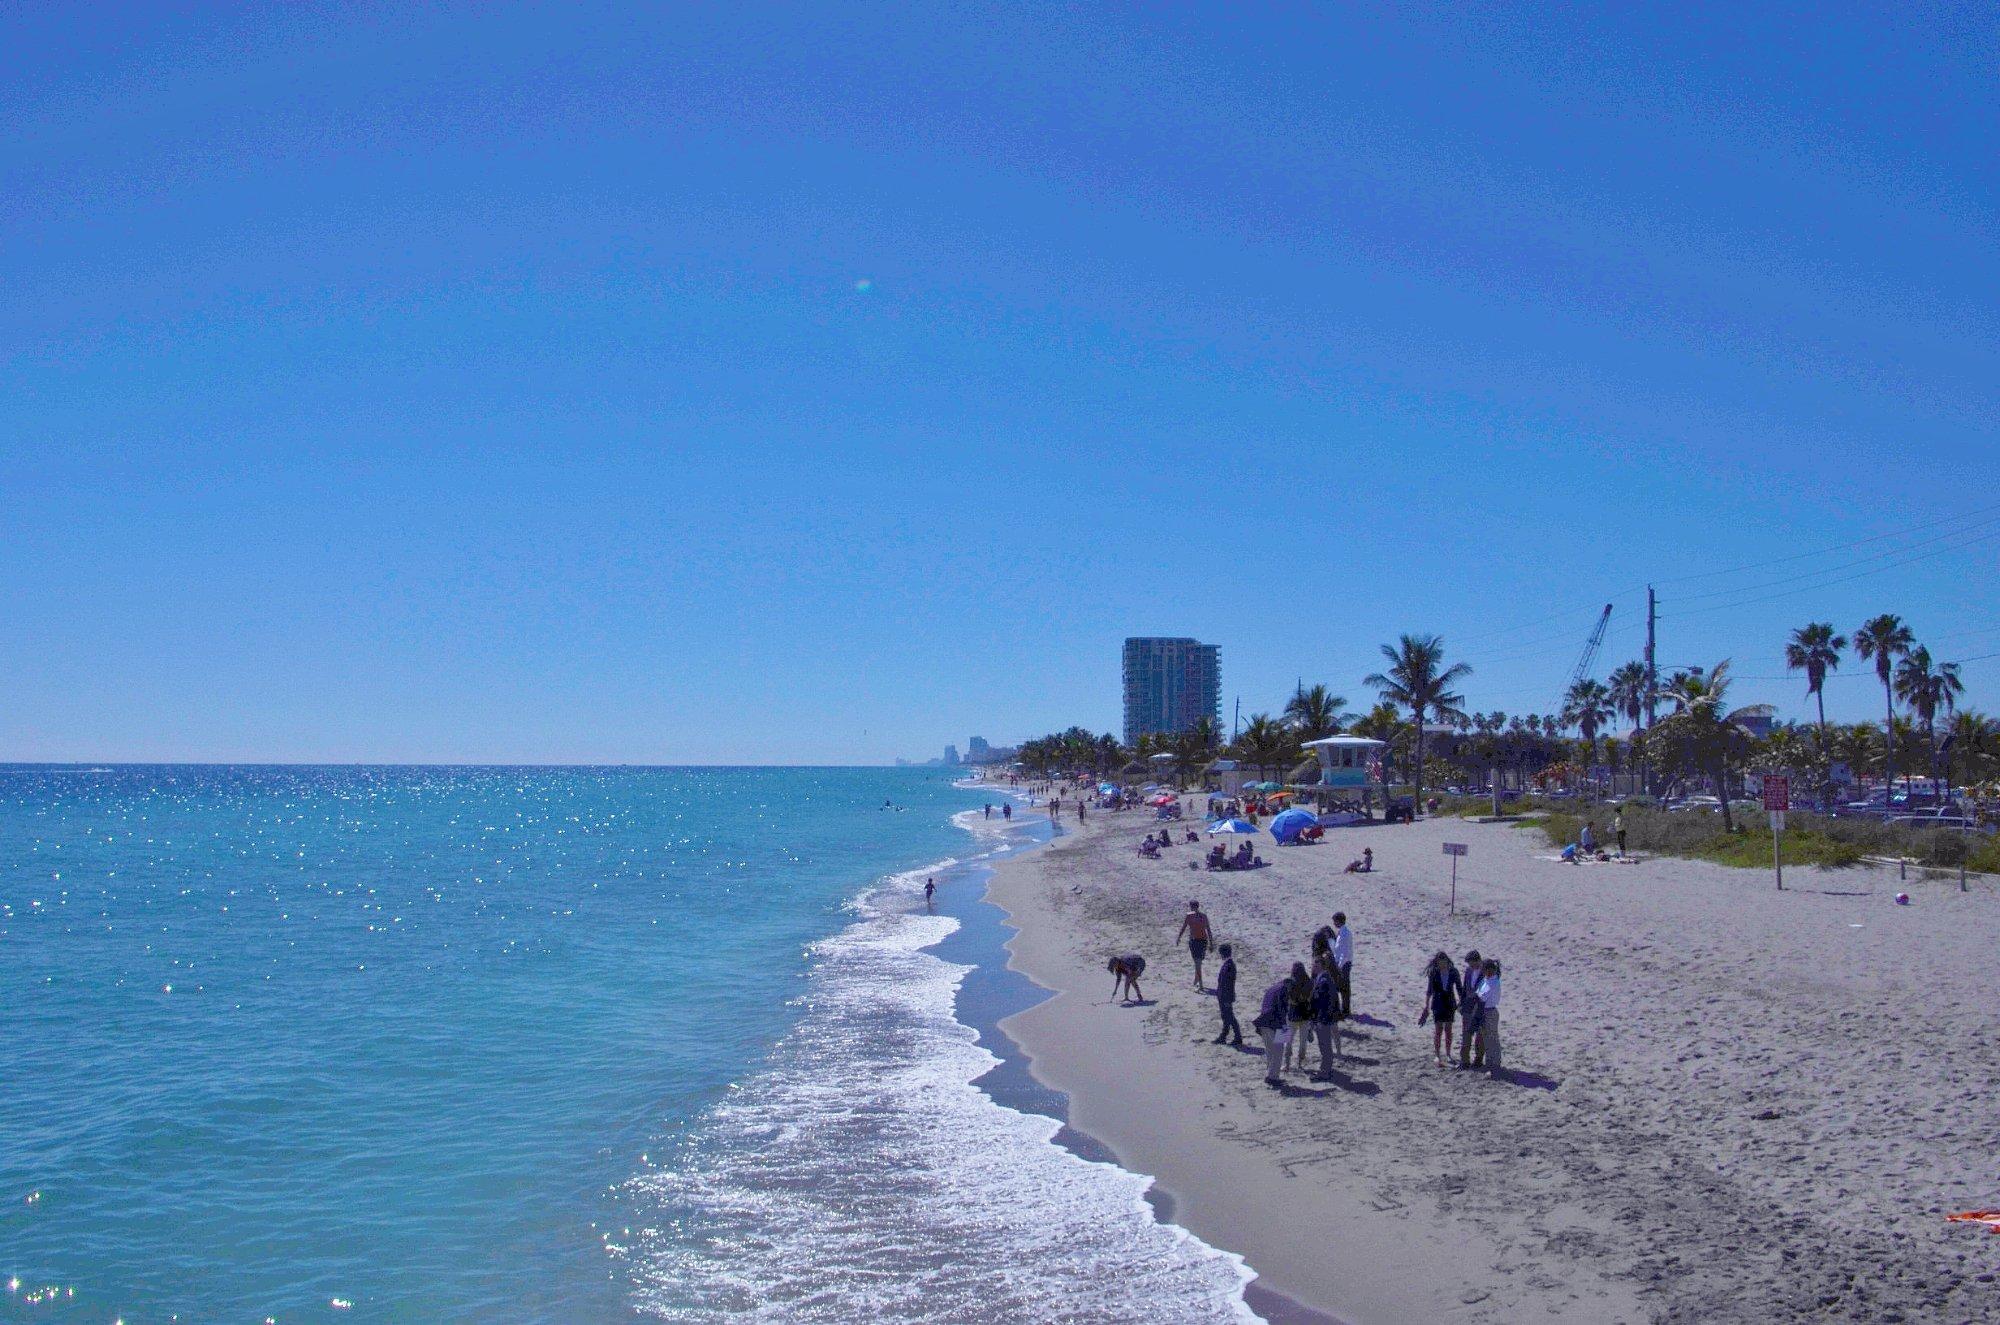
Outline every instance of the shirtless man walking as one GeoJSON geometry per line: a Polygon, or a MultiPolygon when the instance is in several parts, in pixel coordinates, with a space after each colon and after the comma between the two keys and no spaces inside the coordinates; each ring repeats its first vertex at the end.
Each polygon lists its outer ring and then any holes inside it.
{"type": "Polygon", "coordinates": [[[1201,911],[1198,901],[1190,900],[1187,913],[1176,937],[1176,943],[1185,935],[1193,961],[1195,973],[1195,987],[1199,990],[1205,992],[1203,965],[1212,936],[1209,918],[1201,911]]]}

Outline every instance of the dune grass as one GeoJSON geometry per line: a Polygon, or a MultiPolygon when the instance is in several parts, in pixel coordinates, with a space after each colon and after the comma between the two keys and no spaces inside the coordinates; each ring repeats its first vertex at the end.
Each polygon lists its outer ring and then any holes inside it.
{"type": "MultiPolygon", "coordinates": [[[[1938,829],[1915,830],[1870,819],[1836,819],[1796,812],[1789,816],[1782,843],[1785,862],[1799,865],[1852,866],[1868,856],[1903,857],[1925,865],[2000,873],[2000,843],[1986,836],[1938,829]]],[[[1625,810],[1629,849],[1638,853],[1681,856],[1744,868],[1769,868],[1772,862],[1772,841],[1767,817],[1757,810],[1738,816],[1734,833],[1725,831],[1720,813],[1694,812],[1670,814],[1644,805],[1625,810]]],[[[1597,841],[1608,848],[1615,842],[1610,826],[1616,807],[1606,804],[1582,808],[1568,802],[1536,802],[1526,808],[1538,815],[1522,826],[1542,833],[1550,844],[1559,847],[1576,841],[1586,818],[1595,821],[1597,841]]]]}

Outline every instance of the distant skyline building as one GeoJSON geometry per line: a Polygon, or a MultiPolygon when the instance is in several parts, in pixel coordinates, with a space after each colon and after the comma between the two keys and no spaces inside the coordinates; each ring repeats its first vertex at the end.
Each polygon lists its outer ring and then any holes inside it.
{"type": "Polygon", "coordinates": [[[1124,738],[1128,745],[1147,733],[1174,733],[1188,730],[1204,717],[1219,724],[1220,698],[1219,647],[1183,637],[1127,637],[1123,650],[1124,738]]]}
{"type": "Polygon", "coordinates": [[[945,748],[942,762],[947,765],[956,765],[961,762],[958,750],[955,744],[948,744],[945,748]]]}

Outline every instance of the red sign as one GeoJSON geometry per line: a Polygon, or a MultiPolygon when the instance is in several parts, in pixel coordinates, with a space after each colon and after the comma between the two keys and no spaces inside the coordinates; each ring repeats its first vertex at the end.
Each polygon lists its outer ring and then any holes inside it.
{"type": "Polygon", "coordinates": [[[1784,812],[1789,811],[1789,778],[1785,776],[1765,776],[1762,784],[1763,806],[1767,811],[1784,812]]]}

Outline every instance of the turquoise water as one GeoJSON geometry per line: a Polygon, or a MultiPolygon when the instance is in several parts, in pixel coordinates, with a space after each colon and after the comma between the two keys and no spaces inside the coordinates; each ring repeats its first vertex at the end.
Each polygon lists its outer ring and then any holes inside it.
{"type": "Polygon", "coordinates": [[[1062,1278],[1128,1262],[1124,1282],[1189,1296],[1202,1320],[1240,1314],[1241,1266],[1150,1218],[1142,1180],[1050,1146],[1054,1123],[997,1106],[970,1084],[994,1061],[953,1013],[963,968],[928,953],[957,923],[921,906],[925,866],[956,890],[973,886],[959,862],[1019,848],[1033,829],[989,826],[974,807],[987,799],[927,770],[38,768],[0,768],[0,998],[6,1042],[0,1108],[0,1320],[540,1321],[782,1319],[1063,1319],[1076,1301],[1062,1278]],[[1007,1182],[1026,1183],[1012,1209],[991,1206],[1007,1182]]]}

